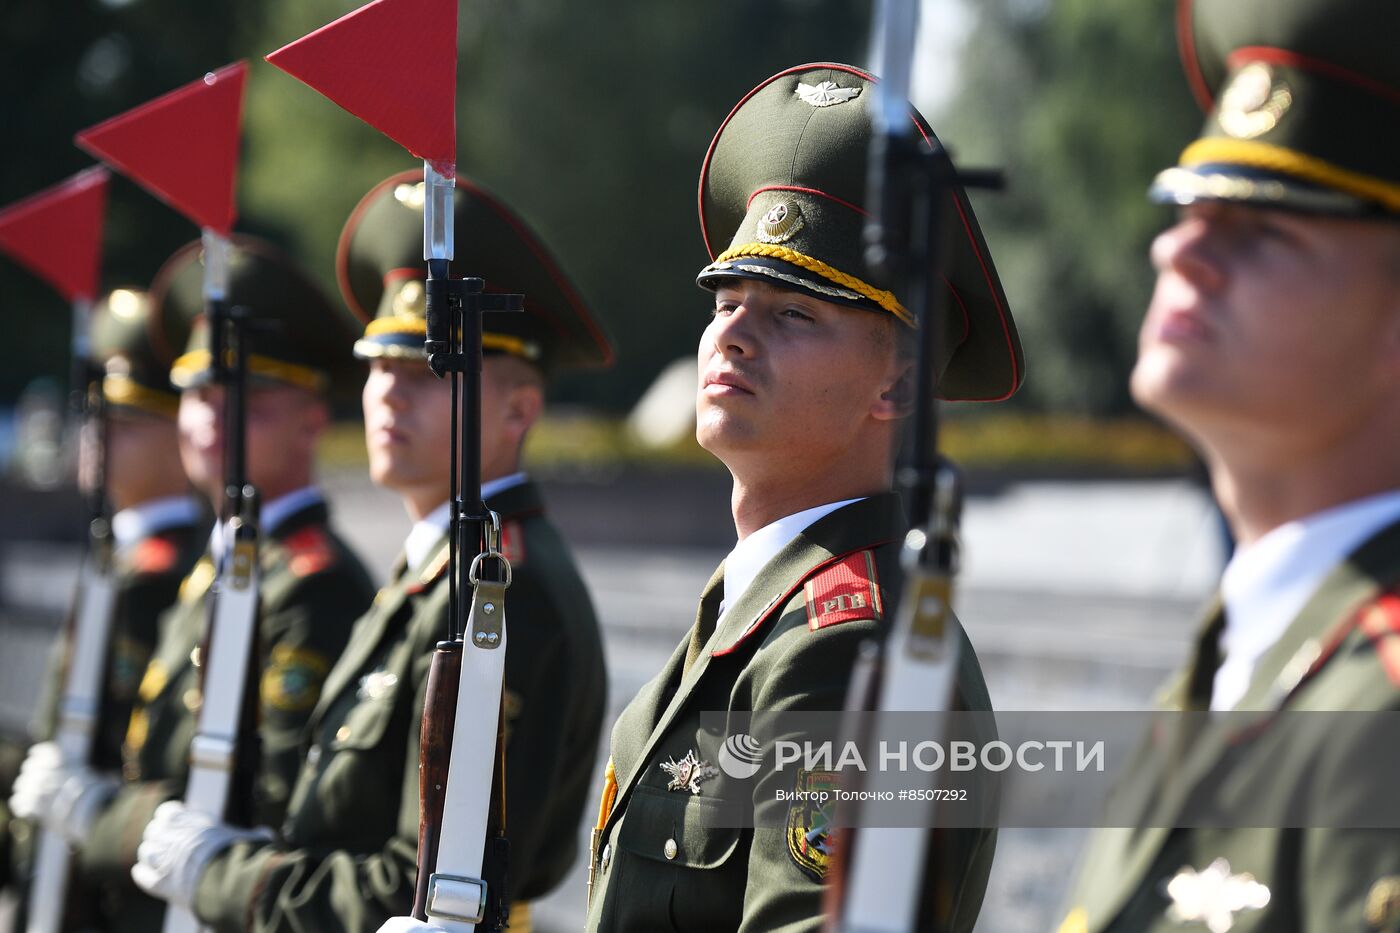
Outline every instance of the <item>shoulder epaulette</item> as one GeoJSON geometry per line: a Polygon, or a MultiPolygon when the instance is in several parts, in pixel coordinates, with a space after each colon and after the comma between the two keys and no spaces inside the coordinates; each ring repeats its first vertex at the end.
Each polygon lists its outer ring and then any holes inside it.
{"type": "Polygon", "coordinates": [[[1396,686],[1400,686],[1400,593],[1392,591],[1383,595],[1375,601],[1361,610],[1357,626],[1370,641],[1375,650],[1388,679],[1396,686]]]}
{"type": "Polygon", "coordinates": [[[867,549],[850,554],[835,562],[827,565],[805,582],[804,589],[809,630],[813,631],[853,620],[880,620],[883,610],[873,552],[867,549]]]}
{"type": "Polygon", "coordinates": [[[336,555],[334,546],[325,530],[318,526],[312,525],[299,530],[283,539],[282,545],[287,551],[289,569],[297,576],[308,576],[323,570],[335,563],[336,555]]]}
{"type": "Polygon", "coordinates": [[[130,565],[137,574],[157,574],[167,572],[175,566],[180,553],[174,543],[160,536],[152,536],[140,541],[131,552],[130,565]]]}
{"type": "Polygon", "coordinates": [[[527,555],[523,529],[520,522],[515,520],[511,520],[504,523],[502,527],[501,551],[506,560],[514,567],[518,567],[526,563],[527,555]]]}

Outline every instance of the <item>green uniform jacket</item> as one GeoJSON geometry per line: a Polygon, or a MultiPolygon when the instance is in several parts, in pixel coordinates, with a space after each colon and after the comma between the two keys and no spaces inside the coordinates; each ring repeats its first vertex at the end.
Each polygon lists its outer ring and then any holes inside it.
{"type": "MultiPolygon", "coordinates": [[[[1261,657],[1238,709],[1252,711],[1226,728],[1206,728],[1183,746],[1161,737],[1147,742],[1114,791],[1132,812],[1153,813],[1149,828],[1097,830],[1091,838],[1061,932],[1207,930],[1200,920],[1181,924],[1168,917],[1167,882],[1184,869],[1202,872],[1218,859],[1227,861],[1229,881],[1211,897],[1216,905],[1245,890],[1250,880],[1269,889],[1267,906],[1228,912],[1234,933],[1305,931],[1311,933],[1400,930],[1400,832],[1368,829],[1168,828],[1189,795],[1210,792],[1225,809],[1310,787],[1317,805],[1393,796],[1395,776],[1367,766],[1368,750],[1348,741],[1346,728],[1331,732],[1269,729],[1274,711],[1400,711],[1400,529],[1400,522],[1380,532],[1334,569],[1276,643],[1261,657]],[[1181,776],[1180,783],[1163,781],[1167,770],[1181,776]]],[[[1208,710],[1223,619],[1218,609],[1209,618],[1192,666],[1163,699],[1168,709],[1208,710]]]]}
{"type": "MultiPolygon", "coordinates": [[[[262,538],[259,637],[261,660],[259,720],[261,760],[251,805],[256,824],[277,826],[282,821],[302,756],[301,737],[329,669],[345,647],[352,622],[372,600],[373,586],[359,559],[329,528],[327,505],[317,502],[290,515],[262,538]]],[[[205,628],[213,562],[205,556],[182,584],[179,601],[160,619],[160,639],[142,680],[123,749],[125,785],[99,818],[78,862],[84,877],[101,889],[101,907],[108,930],[159,930],[164,904],[141,893],[128,876],[143,830],[158,803],[182,794],[188,771],[188,753],[201,703],[198,648],[205,628]]]]}
{"type": "MultiPolygon", "coordinates": [[[[92,763],[95,769],[114,772],[122,768],[121,748],[141,677],[155,647],[159,615],[175,602],[181,581],[194,565],[207,538],[207,529],[192,523],[169,526],[114,551],[112,568],[116,594],[108,649],[109,659],[94,737],[92,763]]],[[[43,741],[53,737],[67,667],[68,639],[66,632],[56,645],[51,670],[34,720],[33,735],[43,741]]],[[[9,820],[4,802],[0,800],[0,825],[10,824],[0,848],[14,841],[16,878],[25,873],[32,846],[32,827],[27,823],[9,820]]],[[[4,885],[11,862],[8,857],[0,868],[0,886],[4,885]]],[[[8,796],[9,780],[2,790],[8,796]]]]}
{"type": "MultiPolygon", "coordinates": [[[[667,789],[671,779],[661,764],[680,760],[701,746],[701,712],[839,711],[843,708],[852,667],[861,645],[886,625],[902,581],[897,561],[905,525],[898,496],[887,493],[840,508],[809,526],[771,560],[735,604],[727,607],[712,636],[683,674],[689,641],[683,641],[659,675],[642,688],[612,729],[611,770],[617,780],[614,800],[605,795],[595,847],[587,930],[614,933],[682,931],[789,931],[821,929],[825,858],[781,827],[725,828],[714,817],[714,802],[703,783],[700,794],[667,789]],[[823,584],[833,566],[847,568],[838,593],[823,584]]],[[[946,833],[948,874],[938,879],[950,892],[944,921],[957,931],[971,930],[984,893],[995,840],[994,830],[970,829],[946,833]]],[[[956,705],[969,711],[991,708],[974,650],[963,636],[956,705]]],[[[752,806],[772,805],[778,790],[794,790],[791,774],[774,771],[753,782],[752,806]]],[[[702,601],[702,613],[722,578],[718,573],[702,601]]]]}
{"type": "MultiPolygon", "coordinates": [[[[308,753],[277,845],[238,844],[213,861],[200,878],[194,909],[201,921],[220,931],[373,931],[391,915],[408,913],[413,900],[419,815],[419,737],[426,681],[433,646],[445,637],[448,593],[446,537],[420,574],[404,574],[402,565],[355,628],[350,648],[332,672],[311,721],[308,753]]],[[[529,901],[557,886],[576,858],[576,841],[596,758],[605,705],[606,680],[599,629],[587,592],[565,543],[544,516],[537,488],[527,482],[494,495],[486,504],[502,516],[505,552],[513,566],[513,582],[506,594],[507,642],[504,707],[507,735],[506,788],[510,896],[529,901]]]]}

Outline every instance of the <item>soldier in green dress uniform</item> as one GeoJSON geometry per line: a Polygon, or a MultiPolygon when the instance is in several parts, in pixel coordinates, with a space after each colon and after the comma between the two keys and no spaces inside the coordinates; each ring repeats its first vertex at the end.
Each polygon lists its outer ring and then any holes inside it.
{"type": "MultiPolygon", "coordinates": [[[[275,839],[235,844],[196,866],[184,896],[202,922],[216,930],[364,930],[412,906],[419,821],[419,732],[432,647],[446,635],[450,410],[448,386],[426,368],[422,249],[423,191],[421,170],[388,178],[365,197],[349,219],[340,242],[338,269],[344,299],[367,323],[354,355],[368,362],[363,401],[371,478],[399,494],[414,524],[386,585],[354,629],[350,648],[331,672],[304,739],[306,754],[289,810],[275,839]]],[[[525,294],[525,312],[485,318],[482,388],[482,497],[499,516],[513,579],[505,600],[509,631],[504,684],[506,822],[510,844],[509,887],[512,931],[530,930],[528,904],[557,885],[577,858],[575,842],[599,745],[606,689],[600,633],[592,605],[568,548],[547,517],[539,490],[521,469],[521,447],[542,409],[548,377],[559,371],[610,364],[611,346],[549,252],[509,207],[461,176],[455,194],[457,271],[483,276],[490,288],[525,294]]],[[[202,830],[146,838],[152,847],[192,846],[202,830]]]]}
{"type": "Polygon", "coordinates": [[[1349,744],[1347,731],[1286,729],[1294,711],[1394,711],[1400,708],[1400,153],[1400,7],[1388,0],[1195,0],[1178,19],[1186,73],[1209,113],[1203,132],[1151,188],[1155,200],[1180,206],[1178,219],[1152,246],[1157,285],[1142,327],[1132,388],[1137,401],[1175,426],[1201,452],[1223,511],[1238,542],[1186,670],[1161,698],[1167,710],[1233,712],[1180,743],[1154,733],[1125,773],[1117,795],[1147,817],[1140,827],[1098,830],[1092,838],[1060,931],[1400,931],[1400,836],[1396,830],[1281,820],[1241,828],[1227,818],[1262,795],[1308,794],[1313,802],[1354,808],[1393,797],[1395,777],[1367,764],[1372,750],[1349,744]],[[1182,827],[1182,800],[1213,793],[1226,819],[1182,827]]]}
{"type": "MultiPolygon", "coordinates": [[[[101,387],[105,407],[105,494],[112,512],[114,604],[108,643],[108,661],[99,705],[91,764],[74,786],[103,774],[114,781],[122,768],[121,748],[141,677],[156,643],[158,615],[174,603],[180,582],[191,569],[207,541],[207,523],[179,462],[175,417],[179,399],[168,378],[171,357],[157,351],[149,336],[149,302],[145,291],[123,287],[106,293],[94,306],[91,328],[91,357],[103,372],[101,387]]],[[[59,781],[72,776],[37,765],[59,760],[53,742],[70,647],[66,638],[60,641],[35,721],[34,734],[45,741],[31,748],[30,781],[21,782],[18,806],[32,816],[48,818],[79,842],[91,817],[83,810],[96,805],[101,795],[59,794],[59,781]],[[31,780],[41,770],[50,776],[40,787],[31,780]]],[[[79,484],[89,491],[98,480],[92,432],[83,433],[79,484]]],[[[5,833],[27,854],[34,825],[16,820],[5,833]]],[[[70,901],[79,907],[83,889],[75,884],[70,901]]],[[[94,779],[94,789],[105,783],[94,779]]]]}
{"type": "MultiPolygon", "coordinates": [[[[254,238],[235,236],[230,257],[229,303],[246,308],[259,324],[249,336],[247,415],[247,476],[261,493],[258,712],[259,767],[254,786],[239,791],[257,824],[281,821],[302,759],[301,736],[329,670],[345,646],[353,621],[373,599],[373,586],[360,562],[329,526],[328,507],[313,478],[316,442],[329,421],[328,394],[334,384],[344,385],[343,353],[354,339],[347,321],[279,250],[254,238]]],[[[159,639],[142,676],[124,738],[121,785],[94,790],[105,798],[83,830],[77,858],[84,876],[99,889],[100,927],[146,931],[159,928],[165,905],[137,890],[130,878],[142,832],[159,803],[183,794],[190,746],[202,701],[200,688],[201,648],[218,536],[179,587],[178,601],[160,618],[159,639]]],[[[158,272],[150,296],[157,340],[178,345],[172,334],[189,334],[187,347],[170,367],[170,379],[181,391],[178,414],[180,460],[193,485],[216,503],[222,497],[223,442],[222,387],[212,383],[207,327],[203,323],[201,250],[198,241],[178,251],[158,272]]]]}

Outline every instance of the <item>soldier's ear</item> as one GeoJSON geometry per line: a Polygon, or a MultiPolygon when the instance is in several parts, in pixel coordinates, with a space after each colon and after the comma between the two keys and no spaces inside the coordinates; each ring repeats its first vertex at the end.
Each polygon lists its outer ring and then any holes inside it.
{"type": "Polygon", "coordinates": [[[915,363],[911,360],[897,359],[892,365],[892,376],[882,387],[878,398],[871,410],[872,416],[879,420],[885,421],[901,419],[911,414],[914,406],[915,363]]]}

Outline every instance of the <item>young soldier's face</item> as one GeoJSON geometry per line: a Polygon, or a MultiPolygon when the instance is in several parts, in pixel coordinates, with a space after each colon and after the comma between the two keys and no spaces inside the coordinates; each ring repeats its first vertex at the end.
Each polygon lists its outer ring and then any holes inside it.
{"type": "MultiPolygon", "coordinates": [[[[899,363],[890,329],[896,323],[874,312],[846,307],[757,281],[737,278],[716,291],[714,316],[701,337],[698,353],[697,440],[732,469],[746,457],[790,464],[795,476],[851,451],[852,445],[873,443],[872,430],[903,415],[895,388],[906,365],[899,363]]],[[[871,457],[886,457],[888,450],[870,450],[871,457]]]]}
{"type": "MultiPolygon", "coordinates": [[[[426,513],[448,498],[451,432],[450,386],[447,380],[434,377],[422,359],[372,359],[362,394],[362,401],[371,480],[410,499],[415,511],[426,513]]],[[[483,360],[481,407],[482,481],[506,475],[518,468],[518,449],[542,402],[541,390],[515,380],[516,369],[529,365],[504,357],[488,356],[483,360]],[[522,407],[530,408],[527,420],[520,417],[522,407]]]]}
{"type": "Polygon", "coordinates": [[[1265,430],[1304,453],[1307,447],[1325,444],[1381,399],[1394,394],[1400,374],[1400,245],[1393,224],[1306,216],[1224,203],[1207,203],[1184,208],[1177,223],[1157,237],[1151,254],[1159,279],[1140,333],[1139,356],[1131,382],[1137,402],[1192,434],[1265,430]]]}
{"type": "Polygon", "coordinates": [[[362,397],[366,444],[371,479],[377,484],[405,495],[421,496],[433,502],[423,507],[429,510],[448,497],[451,417],[449,382],[434,376],[422,359],[371,359],[362,397]]]}
{"type": "MultiPolygon", "coordinates": [[[[329,418],[325,404],[316,396],[299,388],[250,384],[246,394],[246,477],[256,486],[266,502],[309,481],[317,443],[329,418]]],[[[207,385],[182,391],[178,416],[180,459],[192,484],[208,496],[217,510],[222,500],[224,441],[224,389],[219,385],[207,385]]]]}

